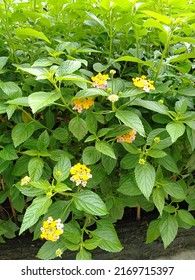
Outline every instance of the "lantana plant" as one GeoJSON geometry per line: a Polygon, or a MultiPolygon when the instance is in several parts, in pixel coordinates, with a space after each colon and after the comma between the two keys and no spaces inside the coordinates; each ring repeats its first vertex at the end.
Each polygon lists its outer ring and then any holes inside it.
{"type": "Polygon", "coordinates": [[[127,1],[88,0],[84,1],[37,1],[0,1],[0,8],[0,133],[0,168],[1,176],[0,199],[0,243],[19,234],[32,233],[33,240],[41,239],[43,243],[36,257],[42,259],[66,258],[67,250],[75,251],[75,259],[91,259],[93,250],[98,247],[109,252],[120,252],[123,248],[115,228],[117,221],[123,218],[126,208],[137,208],[137,219],[144,212],[154,211],[154,218],[148,225],[146,243],[150,243],[159,238],[166,249],[171,244],[180,228],[188,229],[195,225],[193,213],[195,208],[194,161],[195,157],[194,66],[194,20],[195,4],[191,1],[127,1]]]}

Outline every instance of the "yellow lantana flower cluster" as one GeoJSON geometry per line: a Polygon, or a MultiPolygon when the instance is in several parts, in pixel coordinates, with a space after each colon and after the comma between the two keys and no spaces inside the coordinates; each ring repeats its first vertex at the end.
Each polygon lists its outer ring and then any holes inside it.
{"type": "Polygon", "coordinates": [[[136,134],[137,132],[135,130],[131,130],[131,131],[127,133],[117,137],[117,142],[122,142],[131,143],[135,140],[136,134]]]}
{"type": "Polygon", "coordinates": [[[92,77],[91,80],[93,81],[92,86],[97,88],[106,89],[107,87],[107,81],[109,78],[108,74],[104,74],[106,75],[99,73],[97,75],[92,77]]]}
{"type": "Polygon", "coordinates": [[[69,179],[73,182],[76,182],[76,186],[80,185],[80,184],[84,187],[86,186],[88,179],[92,178],[92,174],[90,173],[91,171],[85,164],[77,163],[77,164],[72,167],[71,167],[70,171],[71,175],[74,175],[69,179]]]}
{"type": "Polygon", "coordinates": [[[151,80],[147,80],[145,75],[143,75],[140,77],[132,78],[133,82],[136,87],[141,88],[146,92],[149,92],[150,90],[154,90],[155,88],[153,84],[155,82],[151,80]]]}
{"type": "Polygon", "coordinates": [[[87,109],[93,105],[94,105],[94,101],[93,98],[77,98],[79,99],[74,99],[73,101],[74,107],[71,109],[76,110],[80,113],[81,113],[83,109],[87,109]]]}
{"type": "Polygon", "coordinates": [[[59,238],[59,236],[63,233],[63,229],[64,225],[61,223],[61,219],[54,220],[52,217],[48,217],[47,221],[45,221],[43,222],[43,226],[41,228],[41,233],[40,237],[44,239],[49,240],[53,242],[56,242],[59,238]]]}

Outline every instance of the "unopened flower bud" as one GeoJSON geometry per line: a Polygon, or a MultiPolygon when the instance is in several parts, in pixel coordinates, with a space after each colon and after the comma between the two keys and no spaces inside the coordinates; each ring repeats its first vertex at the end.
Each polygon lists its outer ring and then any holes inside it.
{"type": "Polygon", "coordinates": [[[160,141],[160,137],[155,137],[154,140],[155,143],[159,143],[160,141]]]}
{"type": "Polygon", "coordinates": [[[140,165],[144,165],[146,161],[142,158],[143,159],[139,159],[139,163],[140,165]]]}

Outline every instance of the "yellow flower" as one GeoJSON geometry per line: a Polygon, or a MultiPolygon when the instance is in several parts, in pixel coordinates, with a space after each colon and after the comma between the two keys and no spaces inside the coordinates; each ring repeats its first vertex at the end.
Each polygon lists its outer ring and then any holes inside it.
{"type": "Polygon", "coordinates": [[[136,87],[141,88],[146,92],[149,92],[150,90],[154,90],[155,88],[153,84],[155,82],[151,80],[147,80],[145,75],[143,75],[140,77],[132,78],[133,82],[136,87]]]}
{"type": "Polygon", "coordinates": [[[131,130],[131,131],[127,133],[117,137],[117,142],[122,142],[131,143],[135,140],[136,134],[137,132],[135,130],[131,130]]]}
{"type": "Polygon", "coordinates": [[[96,74],[98,75],[92,77],[91,80],[93,81],[92,86],[97,88],[106,89],[107,87],[107,81],[109,78],[110,77],[106,74],[107,75],[104,75],[100,73],[96,74]]]}
{"type": "Polygon", "coordinates": [[[40,237],[44,239],[49,240],[53,242],[56,242],[59,238],[59,236],[63,233],[63,229],[64,225],[62,224],[60,219],[55,220],[54,221],[52,217],[48,217],[47,221],[45,221],[43,222],[43,226],[41,228],[41,233],[40,237]]]}
{"type": "Polygon", "coordinates": [[[88,179],[92,178],[92,175],[90,174],[91,170],[84,164],[78,163],[77,164],[72,167],[71,167],[70,171],[71,175],[74,175],[69,179],[73,182],[77,182],[76,183],[77,186],[81,184],[84,188],[86,186],[88,179]]]}
{"type": "Polygon", "coordinates": [[[31,179],[29,176],[25,176],[25,177],[21,179],[21,185],[28,185],[31,179]]]}
{"type": "Polygon", "coordinates": [[[71,109],[76,110],[80,113],[81,113],[83,109],[87,109],[93,105],[94,105],[94,101],[93,98],[77,98],[79,99],[74,99],[73,101],[74,107],[71,109]]]}

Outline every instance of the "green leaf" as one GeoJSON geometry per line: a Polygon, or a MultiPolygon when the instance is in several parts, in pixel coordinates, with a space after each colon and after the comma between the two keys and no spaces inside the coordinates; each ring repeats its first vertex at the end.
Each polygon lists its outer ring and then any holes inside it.
{"type": "Polygon", "coordinates": [[[28,169],[29,175],[32,181],[38,181],[40,178],[43,172],[43,169],[44,163],[42,159],[38,157],[33,157],[35,158],[31,158],[28,164],[28,169]]]}
{"type": "Polygon", "coordinates": [[[13,146],[12,144],[5,146],[0,152],[0,158],[1,158],[7,161],[10,161],[18,158],[16,151],[13,146]]]}
{"type": "Polygon", "coordinates": [[[98,138],[101,137],[105,136],[108,132],[112,130],[112,128],[102,128],[97,132],[97,136],[98,138]]]}
{"type": "Polygon", "coordinates": [[[182,114],[186,112],[188,106],[188,102],[187,98],[183,98],[175,103],[175,110],[178,114],[182,114]]]}
{"type": "Polygon", "coordinates": [[[7,96],[11,99],[17,98],[22,96],[22,92],[20,88],[16,83],[12,82],[0,82],[0,87],[7,96]]]}
{"type": "Polygon", "coordinates": [[[89,180],[87,184],[88,188],[90,188],[90,189],[95,187],[99,185],[105,177],[106,175],[105,169],[103,167],[101,163],[97,163],[93,166],[91,166],[91,173],[93,177],[92,176],[92,180],[89,180]]]}
{"type": "Polygon", "coordinates": [[[97,226],[97,229],[93,231],[91,231],[91,234],[96,241],[97,239],[98,245],[99,247],[104,250],[110,252],[120,252],[123,248],[119,240],[114,227],[110,220],[106,219],[101,219],[96,222],[97,226]]]}
{"type": "Polygon", "coordinates": [[[132,154],[141,154],[141,151],[138,147],[131,143],[121,143],[121,144],[127,152],[131,153],[132,154]]]}
{"type": "Polygon", "coordinates": [[[82,247],[81,247],[79,252],[78,252],[76,256],[76,260],[91,260],[92,258],[92,256],[90,252],[86,250],[82,247]]]}
{"type": "Polygon", "coordinates": [[[101,161],[103,166],[105,170],[108,175],[113,171],[117,163],[117,159],[112,158],[106,155],[102,154],[101,161]]]}
{"type": "Polygon", "coordinates": [[[19,123],[12,129],[12,133],[11,134],[13,142],[15,147],[19,146],[19,145],[27,140],[32,135],[35,130],[35,128],[32,122],[27,122],[29,123],[19,123]]]}
{"type": "Polygon", "coordinates": [[[90,133],[95,134],[97,130],[97,121],[94,114],[91,110],[86,110],[86,122],[87,128],[90,133]]]}
{"type": "Polygon", "coordinates": [[[28,97],[20,97],[10,100],[6,101],[6,104],[15,105],[25,106],[29,106],[28,99],[28,97]]]}
{"type": "Polygon", "coordinates": [[[135,168],[135,167],[138,163],[139,158],[139,154],[133,154],[129,153],[125,155],[122,159],[120,163],[121,168],[124,169],[130,170],[131,169],[135,168]]]}
{"type": "Polygon", "coordinates": [[[145,100],[139,99],[137,98],[136,100],[132,101],[131,105],[140,106],[150,110],[164,115],[168,115],[169,114],[168,112],[168,108],[164,105],[159,104],[158,102],[145,100]]]}
{"type": "MultiPolygon", "coordinates": [[[[56,75],[56,80],[59,81],[71,81],[75,82],[76,85],[80,86],[82,82],[83,83],[92,83],[88,81],[90,80],[88,80],[83,78],[82,76],[74,74],[67,74],[69,75],[57,76],[56,75]]],[[[85,87],[85,84],[84,85],[85,87]]]]}
{"type": "Polygon", "coordinates": [[[155,188],[153,191],[152,197],[153,195],[153,201],[160,214],[161,216],[162,214],[162,212],[164,208],[165,202],[165,195],[163,190],[159,188],[155,188]]]}
{"type": "Polygon", "coordinates": [[[162,223],[160,227],[160,231],[161,237],[163,241],[164,246],[165,250],[175,238],[177,234],[178,228],[178,223],[175,216],[168,214],[162,223]]]}
{"type": "Polygon", "coordinates": [[[20,183],[17,183],[16,186],[20,191],[23,195],[30,197],[33,197],[43,195],[45,194],[45,191],[40,189],[38,189],[34,187],[28,186],[24,186],[26,185],[21,186],[20,183]]]}
{"type": "Polygon", "coordinates": [[[58,256],[56,256],[56,251],[57,249],[61,249],[62,253],[66,250],[66,246],[65,246],[63,237],[60,237],[56,242],[48,241],[47,241],[42,245],[37,254],[36,257],[43,260],[49,260],[54,259],[58,256]]]}
{"type": "Polygon", "coordinates": [[[195,226],[195,219],[192,215],[191,213],[186,210],[182,209],[178,210],[178,215],[181,220],[186,223],[192,226],[195,226]]]}
{"type": "Polygon", "coordinates": [[[119,188],[118,187],[117,191],[125,195],[130,196],[134,196],[141,195],[142,193],[138,187],[134,177],[131,173],[126,173],[128,174],[122,174],[121,179],[120,177],[119,188]]]}
{"type": "Polygon", "coordinates": [[[172,19],[165,15],[160,14],[152,11],[150,10],[143,10],[142,12],[148,15],[157,19],[157,20],[162,22],[168,25],[170,25],[172,23],[172,19]]]}
{"type": "Polygon", "coordinates": [[[105,65],[102,64],[102,63],[96,62],[98,63],[94,63],[93,66],[94,71],[99,72],[104,72],[105,71],[111,66],[110,63],[105,65]]]}
{"type": "Polygon", "coordinates": [[[68,178],[68,177],[70,173],[71,163],[68,157],[66,156],[61,156],[59,160],[55,166],[54,167],[53,171],[53,175],[56,180],[61,182],[68,178]]]}
{"type": "Polygon", "coordinates": [[[56,128],[56,129],[52,131],[52,134],[54,138],[61,141],[62,143],[67,142],[67,141],[69,138],[69,132],[67,127],[60,127],[56,128]]]}
{"type": "Polygon", "coordinates": [[[55,64],[55,59],[51,57],[46,57],[48,58],[38,58],[32,65],[32,67],[44,67],[51,66],[54,62],[55,64]]]}
{"type": "Polygon", "coordinates": [[[48,148],[50,142],[50,138],[47,131],[45,131],[47,130],[43,131],[40,135],[38,139],[37,146],[40,151],[45,150],[48,148]]]}
{"type": "Polygon", "coordinates": [[[97,97],[98,96],[108,96],[110,95],[103,90],[104,89],[93,88],[89,88],[87,89],[86,89],[78,91],[74,98],[74,99],[79,98],[97,97]]]}
{"type": "Polygon", "coordinates": [[[60,182],[58,183],[57,183],[56,187],[55,185],[54,191],[59,193],[64,192],[72,189],[70,188],[65,184],[60,182]]]}
{"type": "Polygon", "coordinates": [[[166,182],[163,187],[164,191],[174,198],[181,200],[184,200],[186,197],[186,195],[183,188],[182,187],[182,186],[177,183],[171,182],[166,182]]]}
{"type": "MultiPolygon", "coordinates": [[[[48,211],[49,215],[53,217],[55,219],[61,219],[62,223],[63,222],[69,217],[70,211],[70,206],[72,201],[70,200],[64,201],[66,200],[58,200],[54,202],[53,202],[51,206],[50,206],[48,211]]],[[[45,213],[44,219],[46,220],[48,216],[45,213]]]]}
{"type": "Polygon", "coordinates": [[[71,221],[65,224],[64,223],[63,233],[63,237],[65,237],[65,239],[74,244],[79,244],[81,242],[81,238],[82,234],[79,224],[74,220],[71,220],[71,221]]]}
{"type": "Polygon", "coordinates": [[[24,231],[32,226],[38,221],[39,217],[47,212],[49,207],[52,203],[52,201],[51,199],[44,196],[40,196],[42,197],[37,197],[33,200],[32,204],[28,207],[25,213],[22,224],[19,234],[22,234],[24,231]]]}
{"type": "Polygon", "coordinates": [[[47,191],[49,190],[51,186],[49,182],[45,180],[40,179],[37,181],[33,181],[31,180],[29,184],[34,187],[39,189],[47,191]]]}
{"type": "Polygon", "coordinates": [[[15,105],[9,105],[6,110],[7,115],[8,117],[8,119],[9,121],[17,108],[17,106],[15,105]]]}
{"type": "Polygon", "coordinates": [[[55,91],[49,92],[45,92],[39,91],[41,92],[35,92],[29,95],[28,99],[29,105],[31,108],[33,113],[37,113],[36,112],[44,107],[46,107],[52,105],[54,102],[60,98],[60,93],[55,91]]]}
{"type": "Polygon", "coordinates": [[[0,57],[0,69],[1,71],[6,64],[8,59],[8,58],[9,57],[2,56],[4,57],[0,57]]]}
{"type": "Polygon", "coordinates": [[[75,205],[78,210],[83,211],[87,213],[92,215],[103,216],[107,214],[108,212],[106,206],[100,197],[95,193],[89,190],[84,190],[84,191],[77,193],[74,195],[73,200],[75,205]]]}
{"type": "Polygon", "coordinates": [[[135,168],[135,177],[138,187],[146,198],[147,199],[149,200],[149,198],[152,192],[155,180],[155,171],[154,167],[150,164],[148,163],[146,163],[142,165],[141,164],[137,164],[135,168]]]}
{"type": "Polygon", "coordinates": [[[98,152],[96,148],[92,146],[87,146],[89,147],[86,147],[83,151],[82,159],[84,164],[89,165],[91,165],[99,161],[101,157],[101,153],[99,151],[98,152]]]}
{"type": "Polygon", "coordinates": [[[33,75],[38,77],[37,78],[38,80],[40,76],[42,80],[44,76],[46,80],[47,75],[48,75],[46,71],[46,69],[35,67],[28,67],[25,65],[19,66],[21,65],[13,65],[17,67],[17,69],[19,69],[23,71],[33,75]]]}
{"type": "Polygon", "coordinates": [[[106,27],[103,21],[98,18],[97,16],[90,12],[86,12],[86,14],[101,26],[102,26],[105,31],[108,32],[106,27]]]}
{"type": "Polygon", "coordinates": [[[185,130],[185,125],[183,123],[179,122],[171,122],[166,125],[166,129],[169,134],[171,138],[173,143],[181,136],[184,134],[185,130]]]}
{"type": "Polygon", "coordinates": [[[140,135],[145,136],[145,133],[143,125],[139,117],[139,116],[134,113],[130,111],[123,111],[117,110],[116,115],[117,118],[121,121],[127,126],[137,131],[140,135]]]}
{"type": "Polygon", "coordinates": [[[156,220],[152,220],[149,224],[147,231],[146,240],[146,244],[152,243],[155,240],[160,236],[160,227],[161,219],[154,219],[156,220]]]}
{"type": "Polygon", "coordinates": [[[45,33],[36,30],[32,28],[18,28],[14,30],[16,34],[19,38],[24,39],[31,37],[34,37],[38,39],[41,39],[49,43],[51,43],[48,38],[43,34],[45,33]]]}
{"type": "Polygon", "coordinates": [[[81,67],[81,62],[77,60],[78,61],[71,60],[67,60],[63,62],[62,63],[59,67],[56,73],[56,76],[61,76],[71,74],[73,73],[81,67]]]}
{"type": "Polygon", "coordinates": [[[93,250],[98,247],[99,243],[99,240],[95,238],[89,238],[91,239],[87,239],[83,242],[85,243],[83,244],[86,249],[89,250],[93,250]]]}
{"type": "MultiPolygon", "coordinates": [[[[169,59],[168,58],[169,63],[172,63],[181,61],[192,58],[195,58],[195,53],[189,52],[191,53],[188,53],[177,55],[174,56],[169,59]]],[[[178,39],[178,42],[184,41],[185,42],[193,40],[193,44],[195,43],[194,38],[188,38],[188,39],[184,36],[185,37],[174,36],[174,39],[172,40],[177,39],[178,39]]]]}
{"type": "Polygon", "coordinates": [[[162,158],[166,156],[167,154],[167,153],[161,150],[157,149],[155,149],[151,148],[151,150],[150,148],[147,154],[149,156],[155,158],[162,158]]]}
{"type": "Polygon", "coordinates": [[[108,156],[114,159],[116,159],[116,157],[113,149],[110,144],[105,141],[96,141],[95,143],[95,147],[99,152],[108,156]]]}
{"type": "Polygon", "coordinates": [[[159,164],[165,168],[166,169],[170,171],[175,173],[179,173],[178,167],[177,166],[174,160],[171,156],[172,155],[168,154],[162,158],[160,158],[157,160],[159,164]]]}
{"type": "Polygon", "coordinates": [[[8,105],[4,104],[0,104],[0,114],[2,114],[6,113],[6,112],[8,105]]]}
{"type": "Polygon", "coordinates": [[[147,27],[157,28],[166,33],[167,35],[167,31],[165,27],[158,21],[150,18],[151,19],[146,19],[148,20],[144,21],[143,26],[149,28],[147,27]]]}
{"type": "Polygon", "coordinates": [[[148,66],[152,68],[153,66],[153,62],[141,60],[141,59],[131,56],[124,56],[120,57],[113,62],[126,61],[133,62],[143,64],[148,66]]]}
{"type": "Polygon", "coordinates": [[[68,125],[69,129],[72,133],[77,139],[79,141],[83,139],[87,133],[88,131],[87,126],[85,120],[84,120],[81,118],[77,116],[73,118],[72,118],[68,125]]]}
{"type": "Polygon", "coordinates": [[[195,130],[191,129],[190,127],[186,127],[186,129],[188,140],[190,144],[192,151],[194,151],[195,147],[195,130]]]}

